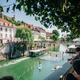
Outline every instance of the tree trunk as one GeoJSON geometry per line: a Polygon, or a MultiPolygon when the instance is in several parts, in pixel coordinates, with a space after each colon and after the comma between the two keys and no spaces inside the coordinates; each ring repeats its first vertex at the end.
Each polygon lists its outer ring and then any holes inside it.
{"type": "Polygon", "coordinates": [[[24,39],[23,41],[23,57],[24,55],[24,39]]]}

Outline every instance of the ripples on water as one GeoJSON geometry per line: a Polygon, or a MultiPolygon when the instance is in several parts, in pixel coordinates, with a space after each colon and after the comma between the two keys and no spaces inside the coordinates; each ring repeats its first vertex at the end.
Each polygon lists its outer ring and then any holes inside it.
{"type": "Polygon", "coordinates": [[[31,57],[25,57],[27,58],[22,58],[17,60],[13,60],[8,63],[1,66],[0,67],[0,68],[3,67],[7,66],[18,63],[22,61],[30,58],[31,57]]]}

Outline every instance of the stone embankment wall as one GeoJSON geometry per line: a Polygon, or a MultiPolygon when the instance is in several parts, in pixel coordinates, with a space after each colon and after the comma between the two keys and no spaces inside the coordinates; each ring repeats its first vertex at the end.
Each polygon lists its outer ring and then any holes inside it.
{"type": "MultiPolygon", "coordinates": [[[[9,56],[6,55],[6,53],[8,53],[8,55],[10,54],[10,44],[6,44],[0,49],[0,61],[5,60],[9,58],[9,56]]],[[[20,57],[23,56],[23,52],[19,51],[19,50],[16,50],[15,54],[13,56],[11,55],[11,58],[17,58],[17,57],[20,57]]],[[[55,46],[54,45],[51,45],[50,47],[48,46],[46,47],[46,52],[49,49],[59,46],[59,44],[55,44],[55,46]]],[[[28,55],[29,52],[27,50],[24,53],[25,56],[28,55]]],[[[12,51],[13,51],[13,50],[12,51]]],[[[11,54],[12,54],[12,53],[11,54]]]]}
{"type": "Polygon", "coordinates": [[[55,46],[47,47],[46,46],[46,50],[51,49],[55,47],[55,48],[61,44],[55,44],[55,46]]]}
{"type": "Polygon", "coordinates": [[[8,59],[8,56],[5,54],[8,53],[10,52],[10,49],[9,44],[4,44],[0,49],[0,61],[2,61],[8,59]]]}

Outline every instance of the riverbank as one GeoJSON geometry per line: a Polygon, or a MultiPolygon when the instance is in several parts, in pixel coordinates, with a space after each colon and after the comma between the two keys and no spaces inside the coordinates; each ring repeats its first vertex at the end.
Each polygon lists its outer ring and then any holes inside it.
{"type": "MultiPolygon", "coordinates": [[[[0,55],[0,61],[2,61],[10,59],[15,59],[16,58],[23,57],[23,54],[19,56],[18,54],[20,53],[16,53],[17,55],[16,57],[16,55],[10,58],[7,58],[2,55],[0,55]]],[[[51,47],[47,47],[46,50],[47,51],[50,49],[54,48],[55,47],[55,48],[59,46],[61,44],[54,44],[56,45],[51,47]]],[[[25,51],[24,56],[29,56],[29,52],[27,51],[25,51]]]]}

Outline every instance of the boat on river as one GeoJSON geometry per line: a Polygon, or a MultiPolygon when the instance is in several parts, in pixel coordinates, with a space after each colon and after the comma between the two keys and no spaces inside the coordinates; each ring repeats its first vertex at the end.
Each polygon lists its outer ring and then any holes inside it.
{"type": "Polygon", "coordinates": [[[69,46],[67,50],[66,49],[65,53],[75,53],[76,46],[74,45],[70,45],[72,46],[69,46]]]}
{"type": "Polygon", "coordinates": [[[29,56],[32,57],[33,57],[45,54],[46,49],[45,48],[41,48],[43,49],[31,50],[29,52],[29,56]]]}

